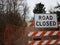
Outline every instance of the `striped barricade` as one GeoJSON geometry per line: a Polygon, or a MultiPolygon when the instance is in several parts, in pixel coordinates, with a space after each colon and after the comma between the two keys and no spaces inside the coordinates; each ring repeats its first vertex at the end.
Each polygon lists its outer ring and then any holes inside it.
{"type": "MultiPolygon", "coordinates": [[[[28,32],[28,37],[29,37],[28,43],[29,45],[57,45],[57,44],[60,44],[60,38],[59,37],[60,37],[60,29],[53,29],[53,30],[48,29],[48,30],[44,30],[44,29],[39,31],[38,30],[37,31],[32,29],[31,31],[28,32]],[[39,38],[39,40],[34,40],[34,37],[35,39],[39,38]],[[33,30],[33,31],[32,31],[33,30]]],[[[34,27],[34,22],[33,22],[29,24],[29,27],[34,27]]],[[[58,22],[58,26],[60,28],[60,22],[58,22]]]]}
{"type": "Polygon", "coordinates": [[[35,31],[34,32],[30,32],[28,33],[28,37],[33,36],[33,37],[38,36],[57,36],[55,35],[59,36],[60,35],[60,31],[38,31],[40,32],[35,31]]]}
{"type": "Polygon", "coordinates": [[[60,40],[43,40],[37,41],[33,40],[28,42],[29,44],[30,45],[55,45],[60,44],[60,40]]]}

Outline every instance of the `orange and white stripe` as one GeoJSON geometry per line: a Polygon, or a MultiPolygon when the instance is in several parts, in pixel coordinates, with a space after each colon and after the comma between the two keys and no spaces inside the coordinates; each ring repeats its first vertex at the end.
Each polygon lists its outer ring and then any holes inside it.
{"type": "Polygon", "coordinates": [[[49,44],[47,45],[52,44],[60,44],[60,40],[42,40],[38,41],[32,40],[33,41],[29,41],[28,44],[31,45],[44,45],[49,44]]]}
{"type": "Polygon", "coordinates": [[[30,22],[28,25],[28,27],[34,27],[34,22],[30,22]]]}
{"type": "Polygon", "coordinates": [[[60,22],[58,22],[58,26],[60,26],[60,22]]]}
{"type": "Polygon", "coordinates": [[[60,35],[60,31],[38,31],[40,32],[35,31],[33,32],[29,32],[28,34],[29,38],[31,36],[35,37],[33,36],[49,36],[60,35]]]}

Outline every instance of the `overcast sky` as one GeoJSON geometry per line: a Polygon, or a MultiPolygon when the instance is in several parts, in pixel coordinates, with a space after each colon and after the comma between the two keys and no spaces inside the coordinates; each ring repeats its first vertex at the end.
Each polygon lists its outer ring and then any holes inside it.
{"type": "Polygon", "coordinates": [[[30,13],[32,17],[33,13],[32,12],[34,7],[36,3],[40,3],[40,2],[44,4],[46,8],[47,13],[49,9],[52,8],[57,5],[57,2],[60,3],[60,0],[27,0],[28,5],[30,8],[30,13]]]}

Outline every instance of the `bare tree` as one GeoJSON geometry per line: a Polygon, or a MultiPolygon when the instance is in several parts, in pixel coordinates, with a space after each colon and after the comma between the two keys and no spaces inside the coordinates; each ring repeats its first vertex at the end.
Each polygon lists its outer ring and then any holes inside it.
{"type": "Polygon", "coordinates": [[[19,10],[19,11],[23,20],[25,21],[27,12],[28,12],[29,8],[27,5],[27,4],[26,0],[20,0],[22,1],[18,4],[19,10]]]}
{"type": "Polygon", "coordinates": [[[60,4],[58,3],[57,2],[57,7],[56,5],[53,9],[49,9],[51,10],[48,12],[53,13],[57,14],[58,18],[58,21],[60,21],[60,4]]]}
{"type": "Polygon", "coordinates": [[[1,14],[4,10],[4,0],[0,0],[0,12],[1,14]]]}

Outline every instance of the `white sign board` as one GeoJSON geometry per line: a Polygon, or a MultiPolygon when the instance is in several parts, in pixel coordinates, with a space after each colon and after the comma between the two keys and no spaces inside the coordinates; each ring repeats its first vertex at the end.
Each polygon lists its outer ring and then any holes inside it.
{"type": "Polygon", "coordinates": [[[57,15],[55,14],[35,14],[34,18],[35,22],[34,21],[35,24],[35,28],[57,28],[57,15]]]}

